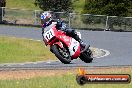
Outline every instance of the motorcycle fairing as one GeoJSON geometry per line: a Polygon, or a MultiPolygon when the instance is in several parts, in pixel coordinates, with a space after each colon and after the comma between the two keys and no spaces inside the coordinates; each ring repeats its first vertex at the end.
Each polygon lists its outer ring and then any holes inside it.
{"type": "Polygon", "coordinates": [[[72,57],[73,58],[77,58],[78,56],[79,54],[80,56],[80,43],[73,38],[71,40],[71,45],[69,47],[70,54],[72,57]]]}
{"type": "Polygon", "coordinates": [[[58,36],[59,40],[68,46],[69,52],[70,52],[70,56],[72,56],[72,58],[77,58],[80,52],[80,43],[73,38],[69,37],[70,36],[60,35],[62,36],[58,36]]]}

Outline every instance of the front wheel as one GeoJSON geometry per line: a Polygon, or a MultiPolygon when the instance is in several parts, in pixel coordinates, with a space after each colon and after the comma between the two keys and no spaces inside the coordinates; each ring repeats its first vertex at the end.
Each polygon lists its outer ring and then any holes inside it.
{"type": "Polygon", "coordinates": [[[62,49],[57,45],[52,45],[50,48],[51,52],[55,54],[55,55],[61,62],[65,64],[69,64],[71,61],[70,53],[69,52],[66,48],[62,49]]]}
{"type": "Polygon", "coordinates": [[[82,53],[81,53],[79,58],[86,63],[91,63],[93,59],[93,55],[91,50],[89,48],[88,50],[82,53]]]}

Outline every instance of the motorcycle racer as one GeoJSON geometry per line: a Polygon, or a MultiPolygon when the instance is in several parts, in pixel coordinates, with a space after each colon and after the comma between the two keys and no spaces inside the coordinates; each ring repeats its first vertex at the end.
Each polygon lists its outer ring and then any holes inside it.
{"type": "Polygon", "coordinates": [[[58,19],[53,19],[53,18],[50,12],[45,12],[41,14],[41,18],[42,30],[42,36],[43,34],[45,29],[49,27],[47,26],[49,26],[54,22],[56,22],[56,26],[57,30],[60,30],[65,32],[66,34],[67,35],[73,38],[80,43],[82,51],[83,51],[91,46],[84,44],[84,43],[79,37],[77,34],[77,32],[73,29],[69,29],[67,26],[62,20],[58,19]]]}

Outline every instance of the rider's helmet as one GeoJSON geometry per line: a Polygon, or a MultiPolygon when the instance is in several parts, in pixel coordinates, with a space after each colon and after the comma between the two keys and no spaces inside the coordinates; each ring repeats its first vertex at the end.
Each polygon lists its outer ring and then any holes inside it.
{"type": "Polygon", "coordinates": [[[45,27],[49,24],[52,19],[51,20],[51,16],[50,12],[45,12],[41,14],[41,23],[43,26],[44,27],[45,27]]]}

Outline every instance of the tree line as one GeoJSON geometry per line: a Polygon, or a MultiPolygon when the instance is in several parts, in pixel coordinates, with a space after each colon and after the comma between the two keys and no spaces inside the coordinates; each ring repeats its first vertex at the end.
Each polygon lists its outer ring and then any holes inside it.
{"type": "Polygon", "coordinates": [[[35,0],[35,5],[38,6],[40,6],[38,7],[45,11],[55,11],[60,12],[64,11],[71,12],[72,10],[72,0],[35,0]]]}
{"type": "Polygon", "coordinates": [[[0,0],[0,7],[5,7],[6,5],[6,0],[0,0]]]}
{"type": "MultiPolygon", "coordinates": [[[[85,0],[85,4],[82,12],[80,13],[87,14],[85,13],[92,14],[99,14],[103,15],[118,16],[132,16],[132,0],[85,0]]],[[[75,0],[35,0],[34,4],[37,6],[39,6],[42,10],[47,11],[45,10],[56,11],[62,12],[60,11],[72,12],[74,11],[73,6],[73,4],[75,0]]],[[[6,5],[6,0],[0,0],[0,7],[5,7],[6,5]]]]}
{"type": "Polygon", "coordinates": [[[132,16],[132,10],[131,12],[132,8],[132,0],[85,0],[85,5],[82,12],[83,13],[98,14],[112,16],[132,16]]]}
{"type": "MultiPolygon", "coordinates": [[[[118,16],[132,16],[132,0],[85,0],[85,4],[82,12],[84,14],[88,13],[89,14],[99,14],[103,15],[118,16]]],[[[59,11],[63,11],[72,12],[74,10],[73,7],[74,0],[35,0],[35,5],[39,6],[42,10],[46,10],[59,11]]]]}

